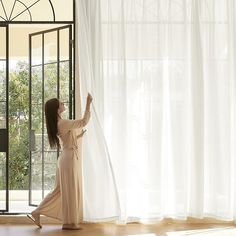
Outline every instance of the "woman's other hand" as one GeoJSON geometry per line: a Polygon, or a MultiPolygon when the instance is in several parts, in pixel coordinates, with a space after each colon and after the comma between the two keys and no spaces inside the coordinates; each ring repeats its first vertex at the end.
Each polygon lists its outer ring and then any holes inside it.
{"type": "Polygon", "coordinates": [[[76,137],[79,138],[83,137],[83,136],[86,131],[86,130],[83,129],[81,133],[76,137]]]}

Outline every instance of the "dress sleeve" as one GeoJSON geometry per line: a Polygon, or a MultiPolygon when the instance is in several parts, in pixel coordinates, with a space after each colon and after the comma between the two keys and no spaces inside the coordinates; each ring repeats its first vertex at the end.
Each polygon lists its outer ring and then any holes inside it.
{"type": "Polygon", "coordinates": [[[90,111],[86,110],[82,119],[72,120],[64,120],[63,124],[62,125],[62,129],[64,130],[68,130],[81,128],[87,125],[88,122],[90,118],[90,111]]]}

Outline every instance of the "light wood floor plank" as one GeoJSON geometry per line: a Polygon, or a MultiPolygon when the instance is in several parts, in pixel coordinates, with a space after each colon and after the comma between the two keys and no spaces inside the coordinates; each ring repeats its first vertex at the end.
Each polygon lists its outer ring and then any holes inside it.
{"type": "MultiPolygon", "coordinates": [[[[27,225],[23,224],[19,225],[5,224],[0,224],[0,236],[66,236],[64,235],[73,236],[77,236],[81,235],[86,236],[167,236],[167,232],[182,231],[189,230],[204,229],[208,229],[234,227],[234,225],[226,224],[199,224],[169,223],[147,224],[149,225],[141,224],[135,224],[119,225],[108,223],[104,224],[83,224],[81,225],[83,229],[78,231],[69,231],[61,230],[61,225],[43,225],[43,229],[38,229],[36,226],[28,224],[27,225]]],[[[221,235],[224,236],[224,234],[221,235]]]]}

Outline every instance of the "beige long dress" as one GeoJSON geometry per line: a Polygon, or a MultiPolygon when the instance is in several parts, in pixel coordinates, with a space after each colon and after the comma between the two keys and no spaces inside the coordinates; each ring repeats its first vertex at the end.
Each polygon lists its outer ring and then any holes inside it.
{"type": "Polygon", "coordinates": [[[82,199],[81,170],[81,162],[79,152],[79,146],[77,140],[78,136],[76,130],[85,126],[88,122],[90,117],[90,112],[86,110],[83,119],[77,120],[72,120],[60,119],[58,122],[58,134],[62,150],[62,151],[58,159],[55,186],[54,190],[49,193],[43,200],[40,204],[31,214],[38,214],[43,215],[61,220],[64,225],[78,225],[82,221],[83,217],[82,199]]]}

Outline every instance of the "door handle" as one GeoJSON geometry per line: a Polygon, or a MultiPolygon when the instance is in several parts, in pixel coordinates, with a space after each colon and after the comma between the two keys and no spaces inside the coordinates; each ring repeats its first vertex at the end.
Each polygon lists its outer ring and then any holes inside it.
{"type": "Polygon", "coordinates": [[[7,129],[0,129],[0,152],[7,152],[8,150],[8,134],[7,129]]]}

